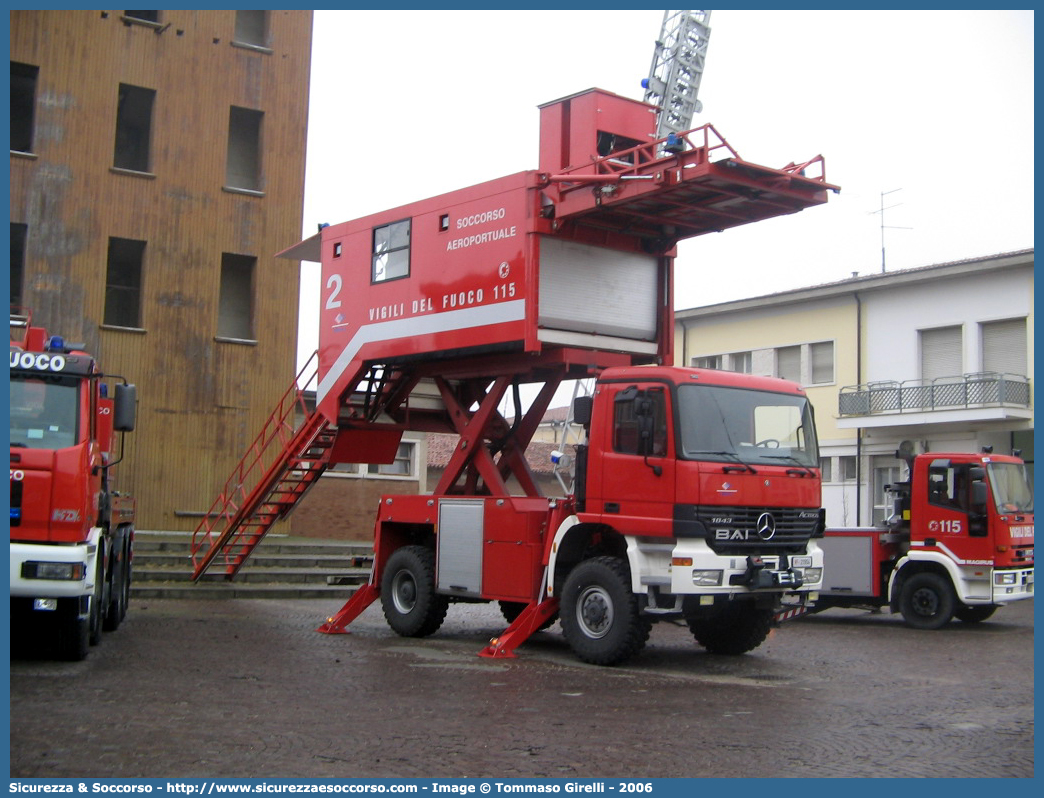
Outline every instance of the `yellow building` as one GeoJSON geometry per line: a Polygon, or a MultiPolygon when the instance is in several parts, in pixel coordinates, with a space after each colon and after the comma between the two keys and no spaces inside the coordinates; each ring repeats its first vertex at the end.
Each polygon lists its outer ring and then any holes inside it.
{"type": "Polygon", "coordinates": [[[11,302],[31,310],[34,323],[87,346],[107,373],[120,374],[138,385],[138,427],[126,440],[126,459],[120,466],[119,485],[137,498],[139,529],[193,529],[295,375],[298,267],[273,257],[301,235],[312,11],[10,11],[11,105],[11,302]]]}
{"type": "Polygon", "coordinates": [[[892,509],[883,486],[905,477],[894,455],[901,442],[909,439],[921,451],[977,451],[986,445],[1001,453],[1017,449],[1033,468],[1033,249],[851,279],[839,282],[676,312],[675,355],[678,365],[726,369],[791,379],[804,385],[816,411],[823,471],[823,500],[829,524],[851,526],[881,521],[892,509]]]}

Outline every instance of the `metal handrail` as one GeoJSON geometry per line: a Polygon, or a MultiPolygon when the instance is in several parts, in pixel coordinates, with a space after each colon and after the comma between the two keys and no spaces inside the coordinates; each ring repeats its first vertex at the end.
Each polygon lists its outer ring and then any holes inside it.
{"type": "Polygon", "coordinates": [[[1030,407],[1030,381],[1026,375],[994,372],[975,372],[961,375],[939,377],[928,380],[882,381],[841,388],[838,399],[838,411],[840,416],[854,416],[931,411],[943,409],[965,408],[1004,405],[1030,407]]]}

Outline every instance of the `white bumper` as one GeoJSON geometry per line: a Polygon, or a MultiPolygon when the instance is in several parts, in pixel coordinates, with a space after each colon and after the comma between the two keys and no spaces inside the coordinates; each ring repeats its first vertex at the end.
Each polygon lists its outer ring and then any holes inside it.
{"type": "MultiPolygon", "coordinates": [[[[96,543],[76,545],[63,545],[10,543],[10,593],[12,597],[49,598],[77,597],[94,594],[97,548],[96,543]],[[74,566],[69,570],[79,570],[83,577],[67,579],[36,578],[31,575],[40,569],[39,563],[74,566]]],[[[97,540],[97,529],[92,534],[92,541],[97,540]]]]}
{"type": "Polygon", "coordinates": [[[678,595],[729,595],[757,593],[805,593],[819,591],[822,585],[823,553],[815,540],[810,540],[804,553],[785,557],[764,555],[754,567],[747,555],[719,555],[712,551],[703,539],[684,539],[662,543],[643,541],[631,538],[627,544],[634,592],[642,593],[655,586],[662,592],[678,595]]]}

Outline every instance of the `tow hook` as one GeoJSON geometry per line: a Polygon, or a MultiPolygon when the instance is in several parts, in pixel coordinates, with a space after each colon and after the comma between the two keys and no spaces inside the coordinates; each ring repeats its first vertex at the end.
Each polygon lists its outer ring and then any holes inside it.
{"type": "Polygon", "coordinates": [[[752,590],[765,589],[784,587],[792,589],[799,589],[803,584],[803,578],[799,573],[790,568],[779,570],[772,570],[767,568],[761,557],[750,554],[747,558],[747,568],[743,574],[733,576],[730,581],[734,584],[743,585],[752,590]]]}

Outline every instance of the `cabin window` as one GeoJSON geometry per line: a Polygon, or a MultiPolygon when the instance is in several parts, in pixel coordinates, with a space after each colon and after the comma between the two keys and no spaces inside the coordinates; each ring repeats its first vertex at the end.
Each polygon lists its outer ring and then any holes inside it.
{"type": "Polygon", "coordinates": [[[663,389],[640,390],[629,388],[617,395],[614,404],[613,450],[617,453],[650,456],[665,456],[667,449],[666,397],[663,389]]]}
{"type": "Polygon", "coordinates": [[[150,89],[120,83],[119,88],[113,164],[115,168],[146,173],[150,170],[151,129],[154,103],[156,92],[150,89]]]}
{"type": "Polygon", "coordinates": [[[18,223],[10,223],[10,302],[12,306],[21,306],[23,299],[23,281],[25,252],[27,233],[27,225],[18,223]]]}
{"type": "Polygon", "coordinates": [[[226,187],[252,192],[262,191],[261,158],[261,141],[263,112],[232,106],[230,110],[226,172],[226,187]]]}
{"type": "Polygon", "coordinates": [[[267,46],[268,28],[268,12],[264,10],[236,10],[234,39],[236,43],[249,45],[263,48],[267,46]]]}
{"type": "Polygon", "coordinates": [[[411,220],[404,220],[373,229],[372,282],[377,283],[410,276],[410,252],[411,220]]]}
{"type": "Polygon", "coordinates": [[[252,341],[255,337],[253,325],[255,257],[226,253],[222,253],[221,276],[219,300],[218,338],[225,340],[240,341],[252,341]]]}
{"type": "Polygon", "coordinates": [[[10,150],[28,153],[33,151],[33,140],[37,84],[39,67],[19,63],[11,61],[10,101],[10,150]]]}
{"type": "Polygon", "coordinates": [[[130,328],[141,328],[141,297],[143,262],[146,242],[112,237],[109,242],[105,297],[104,324],[117,327],[130,328]]]}

